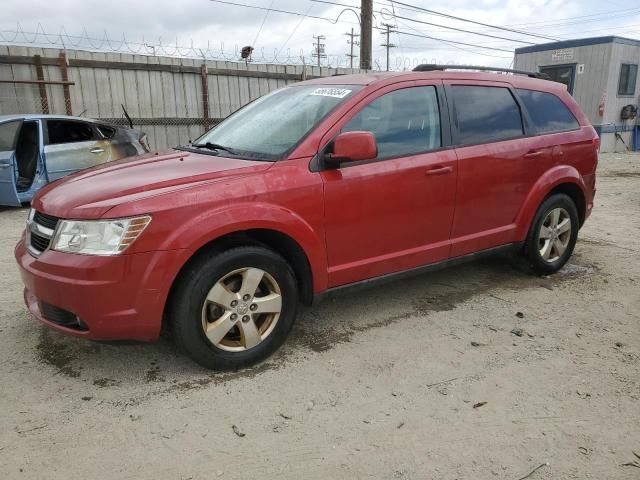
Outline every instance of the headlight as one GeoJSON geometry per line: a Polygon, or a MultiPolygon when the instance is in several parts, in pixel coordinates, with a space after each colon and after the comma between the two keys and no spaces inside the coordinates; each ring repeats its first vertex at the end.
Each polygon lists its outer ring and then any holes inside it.
{"type": "Polygon", "coordinates": [[[135,241],[151,221],[151,216],[142,216],[140,217],[108,220],[88,221],[60,220],[52,242],[51,248],[56,251],[89,255],[101,255],[105,256],[116,255],[122,252],[135,241]]]}

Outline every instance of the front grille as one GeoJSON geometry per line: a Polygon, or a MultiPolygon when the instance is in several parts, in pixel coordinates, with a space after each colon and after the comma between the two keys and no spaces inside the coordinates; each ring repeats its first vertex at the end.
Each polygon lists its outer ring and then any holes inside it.
{"type": "Polygon", "coordinates": [[[37,234],[32,231],[30,235],[31,246],[39,252],[46,250],[49,246],[50,242],[50,238],[45,237],[37,234]]]}
{"type": "Polygon", "coordinates": [[[30,253],[35,256],[38,256],[49,247],[52,237],[58,223],[59,218],[36,211],[35,211],[32,218],[28,221],[28,231],[29,235],[28,240],[28,245],[30,253]]]}
{"type": "Polygon", "coordinates": [[[39,224],[44,227],[54,230],[56,228],[59,218],[55,217],[36,211],[33,218],[34,222],[39,224]]]}
{"type": "Polygon", "coordinates": [[[65,327],[83,331],[88,330],[88,327],[73,313],[45,302],[41,302],[39,303],[41,313],[44,318],[49,321],[65,327]]]}

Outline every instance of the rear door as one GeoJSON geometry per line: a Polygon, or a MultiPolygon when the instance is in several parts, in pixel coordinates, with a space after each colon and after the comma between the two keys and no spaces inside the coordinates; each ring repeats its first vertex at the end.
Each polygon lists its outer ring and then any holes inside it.
{"type": "Polygon", "coordinates": [[[100,136],[92,123],[78,120],[56,119],[48,119],[46,123],[47,139],[45,149],[45,162],[49,180],[52,181],[81,169],[87,168],[110,160],[110,149],[107,142],[100,136]]]}
{"type": "Polygon", "coordinates": [[[20,204],[16,187],[16,172],[15,147],[19,132],[22,124],[22,120],[5,122],[0,124],[0,205],[15,206],[19,206],[20,204]]]}
{"type": "Polygon", "coordinates": [[[529,137],[531,132],[526,115],[509,84],[500,82],[451,81],[446,84],[447,97],[452,104],[452,134],[459,162],[458,190],[452,232],[452,243],[451,256],[455,257],[516,241],[515,236],[516,228],[515,219],[530,189],[542,173],[549,167],[551,160],[551,149],[539,149],[535,137],[529,137]]]}

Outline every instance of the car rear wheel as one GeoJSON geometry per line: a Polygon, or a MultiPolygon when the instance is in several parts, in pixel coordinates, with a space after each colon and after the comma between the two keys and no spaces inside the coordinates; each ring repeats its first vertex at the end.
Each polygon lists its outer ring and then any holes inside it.
{"type": "Polygon", "coordinates": [[[298,295],[294,273],[288,264],[280,255],[264,247],[247,246],[231,249],[216,255],[203,255],[195,259],[180,276],[170,304],[169,313],[176,342],[187,355],[206,368],[217,369],[238,369],[255,363],[272,354],[285,340],[297,315],[298,295]]]}
{"type": "Polygon", "coordinates": [[[525,246],[525,254],[531,264],[534,271],[539,274],[549,274],[557,272],[570,258],[576,243],[579,226],[579,218],[577,209],[572,199],[564,194],[554,194],[547,198],[540,206],[534,218],[525,246]]]}

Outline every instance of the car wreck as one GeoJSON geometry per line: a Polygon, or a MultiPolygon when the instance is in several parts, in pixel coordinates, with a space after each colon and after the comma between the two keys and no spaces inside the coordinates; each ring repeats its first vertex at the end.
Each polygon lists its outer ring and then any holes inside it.
{"type": "Polygon", "coordinates": [[[119,159],[148,152],[145,134],[133,129],[111,125],[94,120],[79,117],[48,115],[11,115],[0,117],[0,205],[9,206],[17,206],[31,201],[35,193],[46,184],[82,169],[119,159]]]}

